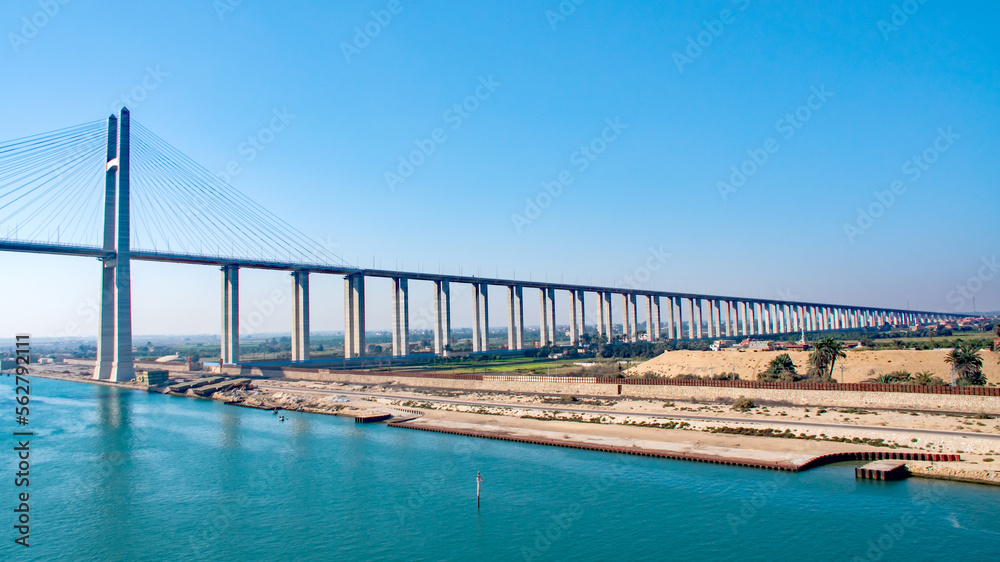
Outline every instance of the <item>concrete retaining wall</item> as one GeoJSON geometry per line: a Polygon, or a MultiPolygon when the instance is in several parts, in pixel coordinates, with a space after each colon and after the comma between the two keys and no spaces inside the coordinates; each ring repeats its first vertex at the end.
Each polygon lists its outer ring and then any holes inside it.
{"type": "MultiPolygon", "coordinates": [[[[221,372],[228,375],[251,376],[362,384],[389,384],[419,387],[481,391],[615,397],[619,396],[660,400],[694,400],[702,402],[732,402],[741,397],[748,397],[759,403],[804,406],[843,407],[952,412],[974,414],[979,413],[1000,414],[1000,397],[990,396],[835,390],[805,390],[674,385],[608,384],[589,378],[562,377],[557,380],[547,380],[543,377],[514,377],[504,376],[460,375],[456,378],[412,376],[401,376],[394,374],[322,372],[293,369],[267,370],[244,367],[222,367],[221,372]]],[[[217,367],[212,367],[214,373],[221,370],[217,367]]]]}

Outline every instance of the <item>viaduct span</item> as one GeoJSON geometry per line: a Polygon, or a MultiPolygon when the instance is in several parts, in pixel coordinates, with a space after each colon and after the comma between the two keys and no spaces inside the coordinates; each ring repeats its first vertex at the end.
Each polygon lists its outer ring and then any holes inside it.
{"type": "MultiPolygon", "coordinates": [[[[325,259],[321,251],[301,250],[313,243],[245,198],[217,184],[220,180],[188,161],[147,130],[133,140],[130,113],[123,107],[119,117],[111,116],[99,135],[74,128],[69,136],[60,132],[0,144],[0,225],[37,220],[38,212],[32,206],[43,206],[48,195],[37,195],[38,185],[66,183],[66,169],[93,164],[94,160],[72,145],[106,137],[106,147],[99,146],[103,201],[100,245],[18,239],[16,235],[0,239],[0,250],[94,257],[101,262],[101,313],[95,378],[122,381],[133,379],[130,262],[138,260],[219,266],[222,284],[222,362],[228,364],[239,363],[239,279],[241,269],[285,270],[292,276],[292,362],[309,360],[310,306],[309,280],[312,275],[335,275],[344,277],[345,315],[345,358],[363,357],[365,353],[366,278],[391,279],[393,356],[407,356],[409,345],[409,283],[425,282],[434,284],[433,345],[435,354],[446,355],[451,345],[451,284],[467,284],[473,289],[473,352],[489,351],[489,288],[501,289],[506,297],[507,350],[524,350],[524,292],[538,292],[540,345],[555,344],[557,321],[568,322],[571,345],[577,345],[585,330],[584,299],[597,301],[596,333],[604,339],[637,342],[640,319],[645,320],[648,339],[728,338],[928,323],[964,316],[947,313],[622,288],[350,267],[336,259],[325,259]],[[151,199],[181,185],[191,196],[178,202],[192,228],[197,227],[188,207],[214,215],[214,222],[202,221],[201,228],[218,228],[221,221],[240,244],[251,238],[264,240],[288,253],[289,258],[250,256],[245,252],[203,251],[161,249],[135,248],[133,204],[142,204],[148,224],[163,216],[170,220],[170,206],[154,209],[151,199]],[[40,168],[39,146],[59,156],[51,172],[12,174],[7,172],[40,168]],[[569,319],[556,319],[556,295],[569,299],[569,319]],[[150,176],[146,194],[131,191],[139,177],[133,170],[150,176]],[[270,230],[258,232],[249,230],[248,224],[270,224],[270,230]],[[133,163],[133,148],[137,149],[142,163],[133,163]],[[618,314],[621,333],[614,333],[618,314]]],[[[166,232],[172,225],[158,223],[166,232]]]]}

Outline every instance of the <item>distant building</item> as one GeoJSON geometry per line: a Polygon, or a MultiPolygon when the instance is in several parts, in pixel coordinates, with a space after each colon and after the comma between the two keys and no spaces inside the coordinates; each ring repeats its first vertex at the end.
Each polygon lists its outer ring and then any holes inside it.
{"type": "Polygon", "coordinates": [[[769,341],[753,340],[748,340],[746,349],[753,351],[765,350],[769,351],[774,349],[774,342],[769,341]]]}
{"type": "Polygon", "coordinates": [[[734,346],[737,343],[733,340],[717,340],[712,343],[711,348],[712,351],[717,351],[734,346]]]}

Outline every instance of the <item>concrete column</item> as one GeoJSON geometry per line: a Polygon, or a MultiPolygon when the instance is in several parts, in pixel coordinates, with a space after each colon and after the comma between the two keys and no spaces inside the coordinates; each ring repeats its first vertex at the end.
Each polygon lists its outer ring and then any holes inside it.
{"type": "Polygon", "coordinates": [[[309,286],[308,281],[309,271],[297,270],[292,273],[293,281],[293,313],[292,342],[292,361],[304,361],[309,359],[309,333],[310,329],[309,308],[309,286]]]}
{"type": "Polygon", "coordinates": [[[739,310],[739,314],[741,322],[742,328],[742,337],[747,339],[750,335],[748,321],[748,316],[747,303],[744,301],[738,301],[739,310]]]}
{"type": "Polygon", "coordinates": [[[579,335],[582,337],[586,332],[585,307],[585,291],[581,289],[577,293],[577,300],[579,307],[579,335]]]}
{"type": "Polygon", "coordinates": [[[695,323],[696,323],[694,311],[694,303],[695,299],[691,298],[688,298],[688,318],[689,322],[688,331],[688,339],[695,339],[696,332],[695,331],[695,323]]]}
{"type": "Polygon", "coordinates": [[[353,282],[351,274],[344,277],[345,316],[344,333],[344,357],[347,359],[354,357],[353,350],[355,349],[354,340],[354,336],[355,332],[353,323],[356,319],[354,308],[353,289],[353,282]]]}
{"type": "Polygon", "coordinates": [[[713,339],[718,337],[719,331],[719,324],[717,316],[718,310],[718,301],[714,299],[710,299],[706,301],[708,315],[707,332],[708,338],[713,339]]]}
{"type": "Polygon", "coordinates": [[[539,335],[539,347],[544,347],[548,345],[548,336],[549,332],[548,327],[548,319],[547,310],[548,306],[547,297],[547,293],[545,288],[540,288],[539,299],[540,322],[539,335]]]}
{"type": "Polygon", "coordinates": [[[651,342],[661,338],[661,317],[660,308],[661,302],[659,296],[648,295],[650,302],[650,322],[653,332],[652,331],[651,342]]]}
{"type": "Polygon", "coordinates": [[[578,311],[578,295],[575,289],[569,290],[570,296],[570,345],[575,347],[579,345],[579,340],[578,311]]]}
{"type": "Polygon", "coordinates": [[[598,317],[597,333],[601,337],[607,337],[607,332],[605,320],[605,310],[603,292],[597,292],[596,295],[597,299],[598,317]]]}
{"type": "Polygon", "coordinates": [[[489,323],[488,300],[488,289],[489,285],[486,283],[482,283],[480,287],[480,295],[482,303],[482,332],[481,349],[484,353],[489,351],[489,323]]]}
{"type": "Polygon", "coordinates": [[[130,114],[126,108],[122,108],[120,115],[118,188],[117,193],[117,218],[115,234],[116,244],[116,255],[114,305],[114,344],[110,380],[122,382],[126,382],[135,378],[132,347],[131,294],[130,270],[130,114]]]}
{"type": "Polygon", "coordinates": [[[673,340],[679,339],[677,334],[677,330],[675,324],[677,316],[675,310],[674,297],[667,297],[667,338],[673,340]]]}
{"type": "Polygon", "coordinates": [[[516,337],[514,293],[515,291],[514,286],[507,286],[508,304],[508,310],[507,314],[508,328],[507,349],[512,350],[517,349],[516,337]]]}
{"type": "Polygon", "coordinates": [[[622,301],[623,339],[626,342],[631,341],[632,329],[630,322],[632,316],[631,311],[629,295],[622,292],[621,297],[622,301]]]}
{"type": "Polygon", "coordinates": [[[393,353],[394,356],[406,356],[408,353],[408,279],[396,277],[392,279],[393,353]]]}
{"type": "Polygon", "coordinates": [[[516,339],[516,349],[520,350],[524,349],[524,327],[523,304],[523,287],[519,285],[514,287],[514,312],[516,339]]]}
{"type": "Polygon", "coordinates": [[[674,315],[675,322],[674,329],[675,339],[679,341],[683,338],[682,321],[683,314],[682,311],[682,297],[673,297],[672,299],[674,304],[675,312],[675,317],[674,315]]]}
{"type": "MultiPolygon", "coordinates": [[[[115,297],[116,259],[101,260],[102,277],[101,286],[101,303],[97,344],[97,358],[93,378],[106,380],[110,379],[114,356],[115,328],[115,297]]],[[[116,164],[118,139],[118,118],[112,114],[108,121],[107,152],[106,162],[104,210],[104,226],[103,249],[109,251],[115,251],[116,198],[118,164],[116,164]]]]}
{"type": "Polygon", "coordinates": [[[239,316],[238,265],[228,265],[221,268],[223,273],[222,288],[223,295],[222,302],[222,324],[221,359],[223,364],[236,364],[239,360],[239,316]]]}
{"type": "Polygon", "coordinates": [[[549,340],[552,345],[556,345],[557,340],[556,317],[556,297],[554,288],[549,288],[548,293],[549,309],[548,307],[549,321],[549,340]]]}
{"type": "Polygon", "coordinates": [[[628,295],[630,314],[630,329],[629,333],[631,342],[635,344],[638,340],[637,327],[637,296],[633,294],[628,295]]]}
{"type": "Polygon", "coordinates": [[[472,352],[478,352],[482,351],[481,344],[482,340],[481,329],[480,306],[480,287],[478,283],[472,283],[473,310],[472,343],[472,352]]]}
{"type": "MultiPolygon", "coordinates": [[[[352,274],[345,277],[345,358],[360,357],[364,356],[366,348],[365,335],[365,287],[363,274],[352,274]]],[[[397,310],[394,314],[394,321],[396,318],[397,310]]]]}
{"type": "Polygon", "coordinates": [[[726,322],[725,323],[726,328],[725,331],[725,335],[728,339],[733,337],[734,316],[733,311],[733,302],[726,300],[728,301],[724,301],[725,305],[726,322]]]}
{"type": "Polygon", "coordinates": [[[446,280],[436,280],[435,285],[435,354],[446,356],[450,354],[450,330],[451,326],[450,307],[450,283],[446,280]]]}
{"type": "Polygon", "coordinates": [[[399,281],[399,293],[401,324],[399,332],[400,346],[400,352],[401,356],[407,356],[409,348],[409,317],[408,312],[409,308],[408,287],[408,279],[402,277],[399,281]]]}
{"type": "Polygon", "coordinates": [[[610,343],[613,339],[614,330],[613,325],[613,316],[612,293],[606,291],[603,295],[604,302],[603,306],[605,318],[608,342],[610,343]]]}
{"type": "Polygon", "coordinates": [[[709,299],[702,299],[700,303],[702,307],[702,317],[704,320],[704,337],[712,340],[714,332],[714,325],[713,301],[709,299]]]}
{"type": "Polygon", "coordinates": [[[697,313],[697,318],[695,318],[696,324],[696,334],[698,339],[703,339],[703,315],[702,310],[704,305],[702,299],[698,299],[696,303],[697,313]]]}

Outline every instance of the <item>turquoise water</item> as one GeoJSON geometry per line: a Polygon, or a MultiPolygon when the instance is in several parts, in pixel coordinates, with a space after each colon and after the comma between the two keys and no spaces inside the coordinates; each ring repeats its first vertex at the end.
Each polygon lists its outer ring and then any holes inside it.
{"type": "Polygon", "coordinates": [[[1000,488],[914,479],[896,483],[856,482],[852,465],[840,465],[794,474],[520,444],[353,423],[340,417],[291,413],[283,424],[269,412],[78,383],[32,378],[31,427],[39,434],[31,440],[31,547],[14,545],[14,413],[10,378],[5,380],[0,390],[0,419],[6,433],[0,495],[7,510],[0,560],[320,560],[324,559],[633,560],[944,559],[997,560],[1000,556],[1000,488]],[[476,471],[484,475],[482,506],[476,509],[476,471]]]}

